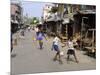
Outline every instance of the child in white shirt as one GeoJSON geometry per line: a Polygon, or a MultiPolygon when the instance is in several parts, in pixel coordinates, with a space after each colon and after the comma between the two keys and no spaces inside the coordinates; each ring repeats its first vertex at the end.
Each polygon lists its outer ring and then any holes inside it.
{"type": "MultiPolygon", "coordinates": [[[[68,62],[69,60],[70,55],[73,55],[77,63],[78,63],[78,61],[76,55],[74,45],[74,41],[73,43],[72,39],[69,39],[67,43],[68,48],[67,55],[68,55],[67,58],[68,62]]],[[[63,45],[63,47],[64,47],[64,46],[63,45]]]]}
{"type": "Polygon", "coordinates": [[[62,62],[60,54],[59,44],[60,40],[57,35],[55,35],[52,46],[52,50],[55,50],[57,52],[54,58],[54,61],[57,60],[57,56],[59,56],[59,63],[62,64],[62,62]]]}

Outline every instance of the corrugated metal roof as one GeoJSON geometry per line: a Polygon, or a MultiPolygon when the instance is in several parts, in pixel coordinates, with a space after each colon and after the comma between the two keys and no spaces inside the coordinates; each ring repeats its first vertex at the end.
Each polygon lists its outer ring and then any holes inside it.
{"type": "Polygon", "coordinates": [[[80,11],[80,13],[85,14],[96,14],[96,11],[92,10],[82,10],[84,11],[80,11]]]}
{"type": "Polygon", "coordinates": [[[52,15],[51,15],[51,18],[50,18],[45,21],[58,21],[62,19],[58,16],[52,15]]]}

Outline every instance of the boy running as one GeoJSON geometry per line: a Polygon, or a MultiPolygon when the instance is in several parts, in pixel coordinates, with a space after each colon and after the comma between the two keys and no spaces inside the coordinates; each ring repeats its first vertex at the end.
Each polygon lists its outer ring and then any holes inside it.
{"type": "Polygon", "coordinates": [[[56,52],[56,54],[53,60],[56,61],[58,56],[59,56],[59,60],[58,58],[60,64],[62,64],[61,56],[60,55],[59,45],[60,39],[56,36],[58,35],[55,35],[52,46],[52,51],[54,49],[56,52]]]}

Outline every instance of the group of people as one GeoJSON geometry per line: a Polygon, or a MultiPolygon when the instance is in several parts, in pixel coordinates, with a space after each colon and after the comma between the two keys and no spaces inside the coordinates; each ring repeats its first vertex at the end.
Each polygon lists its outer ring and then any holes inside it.
{"type": "MultiPolygon", "coordinates": [[[[63,64],[62,60],[61,59],[61,50],[59,48],[59,42],[61,42],[60,37],[56,34],[53,41],[52,47],[51,51],[52,50],[56,51],[56,54],[53,60],[55,61],[58,60],[59,62],[59,63],[63,64]],[[60,58],[57,58],[58,57],[60,58]]],[[[69,61],[70,57],[69,59],[70,55],[73,55],[75,59],[76,62],[78,63],[79,62],[76,56],[74,45],[74,43],[71,37],[68,41],[65,42],[67,43],[63,43],[64,45],[63,44],[62,48],[66,46],[67,46],[67,50],[66,48],[67,54],[66,52],[67,57],[67,61],[69,61]]]]}
{"type": "MultiPolygon", "coordinates": [[[[74,43],[71,37],[70,39],[65,42],[67,43],[62,43],[62,41],[60,39],[59,35],[55,34],[54,37],[54,39],[52,41],[52,45],[51,50],[54,50],[56,53],[53,60],[55,61],[58,60],[60,64],[63,64],[61,56],[61,51],[59,47],[60,45],[60,41],[63,45],[62,48],[66,46],[67,46],[67,50],[66,48],[67,54],[66,52],[67,57],[67,61],[69,61],[70,54],[71,55],[73,55],[75,59],[75,60],[78,64],[79,61],[77,59],[74,46],[75,42],[74,43]]],[[[40,50],[44,49],[43,48],[43,41],[44,37],[47,41],[47,39],[44,33],[42,28],[35,27],[37,28],[34,29],[36,33],[36,40],[38,41],[40,50]]],[[[11,53],[13,49],[13,47],[12,40],[13,42],[12,37],[12,33],[11,36],[11,53]]],[[[22,37],[23,36],[25,35],[23,29],[21,32],[22,37]]]]}
{"type": "MultiPolygon", "coordinates": [[[[60,64],[63,64],[61,57],[61,51],[59,47],[59,43],[61,42],[62,43],[59,36],[60,35],[55,34],[54,37],[54,39],[52,41],[52,46],[51,50],[54,50],[56,53],[53,60],[55,61],[58,60],[60,64]]],[[[67,57],[68,62],[69,60],[70,55],[73,55],[75,59],[75,60],[78,64],[79,61],[77,59],[74,46],[74,43],[71,37],[68,41],[65,42],[67,43],[63,43],[65,45],[63,46],[62,47],[62,48],[66,46],[67,46],[67,55],[66,53],[67,57]]],[[[38,39],[40,49],[43,49],[43,39],[44,37],[47,41],[47,39],[43,32],[41,28],[40,29],[37,27],[35,29],[37,38],[36,36],[37,41],[38,39]]]]}
{"type": "Polygon", "coordinates": [[[18,41],[19,38],[24,39],[25,37],[25,31],[27,31],[23,28],[23,29],[18,30],[20,31],[16,31],[16,33],[12,33],[11,31],[11,53],[13,50],[13,46],[16,45],[17,45],[18,41]]]}

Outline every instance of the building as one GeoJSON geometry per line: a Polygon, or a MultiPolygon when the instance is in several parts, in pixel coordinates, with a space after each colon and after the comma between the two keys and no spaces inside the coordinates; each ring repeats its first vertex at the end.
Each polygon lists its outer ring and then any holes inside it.
{"type": "Polygon", "coordinates": [[[52,5],[45,5],[45,7],[43,9],[43,17],[44,21],[48,21],[47,20],[50,16],[51,15],[50,10],[51,12],[52,5]]]}
{"type": "Polygon", "coordinates": [[[77,34],[80,34],[82,29],[82,19],[83,17],[87,17],[88,19],[88,24],[90,27],[91,28],[95,28],[95,12],[96,8],[95,10],[96,7],[95,6],[85,5],[80,5],[72,4],[74,5],[70,4],[64,4],[64,11],[63,16],[63,20],[67,22],[64,22],[65,26],[64,24],[64,29],[65,27],[67,31],[66,32],[69,38],[75,36],[77,36],[77,34]]]}
{"type": "Polygon", "coordinates": [[[16,32],[20,27],[21,29],[21,27],[23,23],[23,22],[22,15],[23,17],[22,12],[22,8],[20,3],[17,3],[13,2],[15,3],[11,2],[11,28],[12,32],[16,32]]]}
{"type": "Polygon", "coordinates": [[[95,28],[96,25],[95,22],[96,17],[95,16],[96,16],[96,9],[95,9],[95,6],[89,6],[89,5],[79,5],[80,9],[77,12],[73,14],[73,18],[74,18],[74,25],[73,25],[73,34],[76,34],[76,33],[81,33],[81,30],[83,30],[83,26],[82,26],[83,24],[85,25],[84,27],[85,27],[85,30],[87,28],[88,30],[89,28],[91,29],[91,28],[95,28]],[[85,18],[84,18],[85,17],[85,18]],[[84,20],[83,20],[84,19],[84,20]]]}
{"type": "Polygon", "coordinates": [[[52,13],[51,12],[53,5],[51,5],[53,4],[49,5],[48,4],[44,6],[43,10],[43,14],[42,21],[44,24],[43,23],[43,28],[45,31],[45,33],[46,31],[49,36],[50,32],[54,31],[53,30],[52,25],[56,24],[55,23],[54,21],[53,23],[54,18],[54,14],[52,13]]]}

